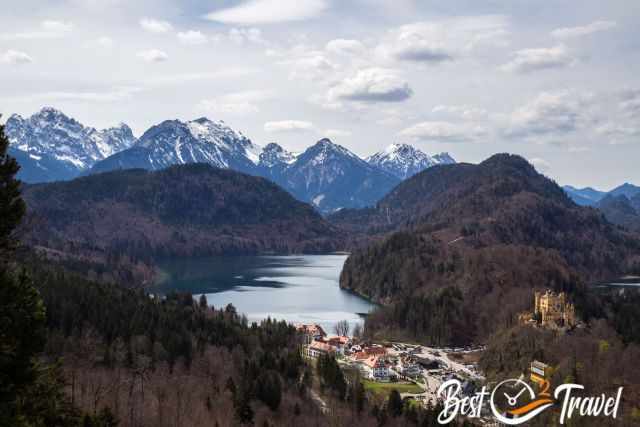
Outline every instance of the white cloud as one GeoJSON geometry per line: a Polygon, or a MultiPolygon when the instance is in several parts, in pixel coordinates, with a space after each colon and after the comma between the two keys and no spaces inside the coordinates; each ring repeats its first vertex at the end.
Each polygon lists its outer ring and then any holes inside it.
{"type": "Polygon", "coordinates": [[[447,43],[445,29],[439,24],[423,23],[402,26],[399,30],[392,44],[389,48],[391,55],[398,59],[411,61],[430,62],[435,63],[453,59],[453,53],[447,43]]]}
{"type": "Polygon", "coordinates": [[[143,30],[154,33],[166,33],[172,30],[173,26],[167,21],[150,18],[142,18],[139,23],[143,30]]]}
{"type": "Polygon", "coordinates": [[[179,41],[185,44],[196,45],[203,44],[207,42],[207,38],[201,31],[190,30],[185,32],[179,32],[177,35],[179,41]]]}
{"type": "Polygon", "coordinates": [[[303,20],[311,18],[323,12],[328,6],[327,0],[251,0],[233,7],[212,12],[206,15],[206,19],[223,23],[241,25],[262,24],[303,20]]]}
{"type": "Polygon", "coordinates": [[[272,91],[257,90],[253,91],[246,91],[230,93],[216,98],[201,101],[198,108],[208,111],[216,113],[242,115],[259,112],[260,109],[258,104],[273,97],[272,91]]]}
{"type": "Polygon", "coordinates": [[[30,63],[34,62],[33,58],[29,55],[27,53],[10,49],[2,55],[2,62],[15,65],[19,64],[23,64],[30,63]]]}
{"type": "Polygon", "coordinates": [[[535,168],[538,172],[540,172],[544,174],[548,173],[551,168],[551,166],[549,162],[541,158],[531,158],[529,161],[535,168]]]}
{"type": "Polygon", "coordinates": [[[575,64],[575,59],[569,53],[567,48],[563,45],[560,45],[549,48],[541,48],[525,49],[515,52],[511,61],[500,67],[503,71],[525,73],[538,70],[566,67],[575,64]]]}
{"type": "Polygon", "coordinates": [[[455,123],[440,121],[425,121],[417,124],[403,130],[398,135],[408,137],[420,141],[443,142],[472,142],[486,135],[488,130],[480,126],[471,125],[464,123],[455,123]]]}
{"type": "Polygon", "coordinates": [[[328,42],[326,46],[326,50],[332,53],[340,55],[356,55],[362,53],[365,49],[364,44],[357,40],[345,39],[335,39],[328,42]]]}
{"type": "Polygon", "coordinates": [[[162,62],[168,60],[168,55],[164,52],[160,50],[156,49],[151,49],[149,50],[142,51],[137,54],[137,56],[148,62],[162,62]]]}
{"type": "Polygon", "coordinates": [[[296,132],[308,132],[314,130],[314,127],[312,123],[307,121],[289,120],[285,120],[283,121],[278,121],[266,122],[264,125],[264,130],[269,133],[296,132]]]}
{"type": "Polygon", "coordinates": [[[564,39],[575,38],[592,34],[597,32],[604,31],[611,29],[617,26],[617,23],[614,21],[596,21],[584,26],[570,27],[560,28],[553,31],[551,33],[552,36],[558,39],[564,39]]]}
{"type": "Polygon", "coordinates": [[[41,22],[39,30],[15,33],[10,33],[0,34],[0,40],[10,41],[11,40],[25,40],[48,39],[63,37],[71,33],[73,29],[73,25],[71,22],[67,22],[51,20],[46,20],[41,22]]]}
{"type": "Polygon", "coordinates": [[[562,136],[576,131],[582,122],[586,107],[585,97],[566,91],[555,93],[544,92],[528,103],[511,113],[506,131],[507,136],[519,138],[538,137],[547,137],[562,136]]]}
{"type": "Polygon", "coordinates": [[[466,120],[475,120],[483,118],[487,116],[488,112],[482,108],[476,107],[469,105],[437,105],[432,109],[432,113],[448,115],[460,118],[466,120]]]}
{"type": "Polygon", "coordinates": [[[390,32],[387,38],[377,47],[377,51],[383,56],[401,60],[426,63],[438,63],[452,60],[482,46],[504,46],[508,43],[507,38],[509,34],[508,28],[509,24],[508,19],[501,15],[482,15],[473,17],[463,17],[434,21],[426,21],[404,25],[390,32]]]}
{"type": "Polygon", "coordinates": [[[351,136],[352,132],[346,130],[334,129],[328,129],[324,132],[326,137],[332,138],[343,137],[351,136]]]}
{"type": "Polygon", "coordinates": [[[329,101],[337,101],[342,100],[362,102],[401,102],[406,100],[412,96],[413,92],[409,85],[405,80],[401,78],[395,70],[380,68],[369,68],[358,71],[354,77],[347,78],[329,90],[328,97],[329,101]]]}
{"type": "Polygon", "coordinates": [[[338,66],[321,53],[316,52],[296,59],[279,62],[293,67],[289,77],[292,79],[297,79],[318,80],[332,76],[332,71],[336,70],[338,66]]]}

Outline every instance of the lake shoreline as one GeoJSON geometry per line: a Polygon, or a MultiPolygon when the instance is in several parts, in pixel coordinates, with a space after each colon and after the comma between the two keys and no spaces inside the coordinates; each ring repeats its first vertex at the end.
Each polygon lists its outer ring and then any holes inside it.
{"type": "Polygon", "coordinates": [[[341,289],[339,285],[339,277],[349,253],[332,252],[320,255],[286,255],[232,256],[168,259],[159,264],[159,279],[151,292],[161,294],[176,291],[205,296],[209,305],[219,308],[232,303],[238,313],[244,313],[250,321],[260,322],[268,317],[293,323],[316,323],[331,331],[337,321],[346,320],[352,325],[364,323],[364,318],[379,306],[349,290],[341,289]]]}

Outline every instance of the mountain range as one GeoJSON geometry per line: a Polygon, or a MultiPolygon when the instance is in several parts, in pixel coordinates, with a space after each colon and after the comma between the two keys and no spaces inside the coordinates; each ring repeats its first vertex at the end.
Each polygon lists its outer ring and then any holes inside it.
{"type": "Polygon", "coordinates": [[[80,176],[122,169],[159,170],[175,164],[206,163],[218,168],[229,169],[270,179],[302,201],[310,203],[322,213],[330,213],[343,208],[360,208],[372,205],[404,179],[434,165],[456,163],[447,152],[430,156],[411,146],[404,144],[394,144],[366,159],[362,159],[347,149],[325,138],[320,140],[301,153],[292,153],[275,143],[269,143],[263,149],[241,133],[232,129],[222,121],[213,121],[203,117],[192,121],[168,120],[153,126],[136,139],[127,125],[99,131],[83,125],[59,111],[48,106],[29,118],[14,115],[6,122],[6,132],[11,142],[11,154],[18,159],[22,167],[19,177],[26,182],[31,183],[67,180],[80,176]]]}
{"type": "Polygon", "coordinates": [[[622,195],[630,199],[640,194],[640,187],[634,185],[629,183],[625,183],[609,191],[601,191],[590,187],[578,188],[568,185],[562,187],[575,203],[582,206],[596,206],[598,202],[608,195],[615,196],[613,197],[622,195]]]}
{"type": "Polygon", "coordinates": [[[634,185],[629,183],[625,183],[607,192],[594,189],[590,187],[584,188],[577,188],[570,186],[564,186],[563,189],[575,203],[581,206],[591,206],[600,210],[605,216],[607,220],[617,225],[633,230],[640,231],[640,187],[634,185]]]}

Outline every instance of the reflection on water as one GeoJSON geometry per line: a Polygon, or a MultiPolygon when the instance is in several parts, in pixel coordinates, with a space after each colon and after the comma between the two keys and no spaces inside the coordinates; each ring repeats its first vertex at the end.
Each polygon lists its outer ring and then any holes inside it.
{"type": "Polygon", "coordinates": [[[601,288],[608,288],[625,287],[640,288],[640,277],[636,276],[627,276],[608,282],[597,284],[596,287],[601,288]]]}
{"type": "Polygon", "coordinates": [[[205,294],[210,305],[220,307],[232,303],[240,313],[245,313],[250,321],[260,321],[268,316],[293,322],[320,323],[330,334],[336,322],[347,319],[351,325],[362,321],[362,315],[368,313],[374,306],[366,300],[340,289],[337,282],[347,255],[330,255],[262,256],[246,256],[191,259],[172,259],[161,264],[162,273],[156,288],[162,292],[174,290],[191,292],[195,295],[205,294]]]}

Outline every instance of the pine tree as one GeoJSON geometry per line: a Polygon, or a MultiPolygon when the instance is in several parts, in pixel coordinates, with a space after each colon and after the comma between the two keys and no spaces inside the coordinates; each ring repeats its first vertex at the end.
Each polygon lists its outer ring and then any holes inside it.
{"type": "Polygon", "coordinates": [[[20,168],[16,160],[7,154],[9,146],[9,141],[4,132],[4,126],[0,124],[0,263],[5,263],[11,259],[11,254],[17,242],[14,234],[15,230],[21,221],[26,210],[24,202],[20,196],[20,182],[15,178],[20,168]]]}
{"type": "Polygon", "coordinates": [[[14,177],[20,168],[14,159],[7,154],[9,142],[4,133],[4,127],[0,125],[0,389],[0,425],[7,426],[71,425],[76,422],[74,410],[67,403],[63,392],[60,372],[54,367],[41,366],[35,358],[44,349],[46,335],[45,310],[43,302],[28,276],[23,272],[17,272],[13,264],[15,248],[18,244],[14,234],[25,212],[25,205],[20,196],[20,182],[14,177]]]}
{"type": "Polygon", "coordinates": [[[282,388],[279,376],[275,371],[267,371],[260,374],[256,382],[256,397],[268,406],[272,411],[276,411],[280,404],[282,397],[282,388]]]}
{"type": "Polygon", "coordinates": [[[399,392],[397,390],[393,389],[390,393],[388,398],[387,409],[389,413],[392,417],[397,417],[402,414],[403,406],[403,402],[399,392]]]}

